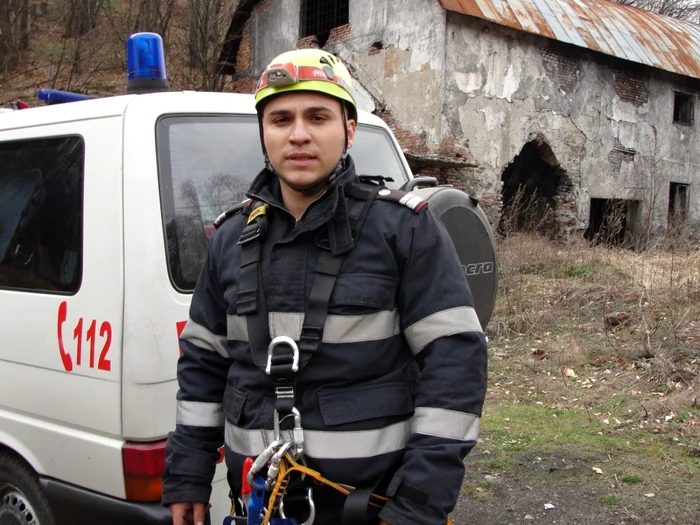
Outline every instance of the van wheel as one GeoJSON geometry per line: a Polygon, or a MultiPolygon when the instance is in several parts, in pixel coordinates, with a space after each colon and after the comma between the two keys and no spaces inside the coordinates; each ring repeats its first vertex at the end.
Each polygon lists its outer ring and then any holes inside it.
{"type": "Polygon", "coordinates": [[[37,475],[27,464],[14,454],[5,451],[0,453],[0,525],[55,525],[48,502],[41,489],[37,475]]]}

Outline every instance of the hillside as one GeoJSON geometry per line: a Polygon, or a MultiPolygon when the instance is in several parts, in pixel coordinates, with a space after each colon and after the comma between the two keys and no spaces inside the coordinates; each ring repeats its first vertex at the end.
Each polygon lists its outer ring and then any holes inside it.
{"type": "MultiPolygon", "coordinates": [[[[196,48],[188,36],[188,17],[187,2],[180,0],[165,0],[161,3],[144,1],[144,5],[161,6],[161,12],[155,8],[148,18],[139,10],[144,7],[134,0],[104,5],[95,21],[95,25],[81,35],[69,36],[71,13],[69,0],[41,2],[44,7],[30,10],[27,49],[6,57],[4,67],[0,67],[0,107],[8,107],[9,103],[18,98],[32,106],[41,104],[36,99],[36,91],[42,87],[81,93],[96,97],[124,94],[126,90],[126,42],[130,33],[166,25],[167,31],[159,32],[164,38],[167,73],[172,89],[224,89],[224,78],[213,75],[216,50],[226,30],[225,21],[231,19],[222,12],[211,14],[205,39],[212,44],[191,60],[190,47],[196,48]],[[166,5],[171,10],[167,13],[162,11],[166,5]]],[[[2,42],[0,42],[0,64],[2,64],[2,42]]]]}

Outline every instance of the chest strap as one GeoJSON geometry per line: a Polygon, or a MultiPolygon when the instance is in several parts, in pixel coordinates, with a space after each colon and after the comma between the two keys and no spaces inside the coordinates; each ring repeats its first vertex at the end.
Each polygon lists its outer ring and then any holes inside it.
{"type": "MultiPolygon", "coordinates": [[[[260,258],[262,239],[266,231],[267,217],[265,213],[256,211],[265,208],[261,203],[255,203],[242,212],[248,215],[247,223],[242,233],[239,242],[242,248],[237,301],[237,315],[246,315],[249,341],[253,360],[256,366],[262,370],[266,370],[268,362],[268,346],[270,342],[268,311],[261,284],[262,280],[260,258]]],[[[342,265],[345,254],[333,255],[327,241],[327,235],[324,230],[323,235],[317,237],[317,244],[322,248],[315,270],[299,341],[299,369],[303,368],[316,354],[321,343],[331,295],[342,265]]],[[[348,196],[349,215],[353,240],[350,249],[354,246],[375,197],[382,186],[356,185],[349,189],[348,196]]],[[[291,366],[292,360],[292,352],[279,348],[274,360],[271,377],[279,374],[283,368],[291,366]]]]}

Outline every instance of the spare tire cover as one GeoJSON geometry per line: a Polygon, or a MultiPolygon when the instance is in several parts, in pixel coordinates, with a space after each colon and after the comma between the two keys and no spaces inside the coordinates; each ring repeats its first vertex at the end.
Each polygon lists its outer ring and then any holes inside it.
{"type": "MultiPolygon", "coordinates": [[[[483,329],[487,326],[494,309],[497,291],[497,261],[496,244],[491,227],[483,211],[478,205],[478,201],[462,191],[449,186],[415,189],[410,192],[428,201],[430,209],[444,224],[453,242],[472,292],[476,312],[483,329]]],[[[440,272],[439,263],[434,270],[440,272]]]]}

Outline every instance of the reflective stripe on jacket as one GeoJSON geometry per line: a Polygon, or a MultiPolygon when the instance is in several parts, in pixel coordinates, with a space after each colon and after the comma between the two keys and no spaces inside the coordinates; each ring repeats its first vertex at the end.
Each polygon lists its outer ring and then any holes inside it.
{"type": "MultiPolygon", "coordinates": [[[[332,294],[319,352],[298,374],[295,405],[301,413],[307,464],[335,482],[361,487],[389,472],[387,494],[391,499],[379,515],[393,525],[414,524],[443,525],[458,496],[464,473],[463,459],[476,442],[486,386],[486,345],[463,271],[444,227],[428,209],[417,213],[393,202],[374,201],[355,247],[346,255],[332,294]]],[[[244,457],[258,455],[273,439],[274,390],[270,378],[252,362],[246,317],[236,315],[241,250],[237,243],[244,225],[244,216],[238,215],[223,223],[211,240],[207,259],[192,300],[189,320],[180,338],[183,352],[178,365],[177,427],[168,440],[163,502],[208,501],[218,445],[225,441],[229,481],[235,494],[239,488],[244,457]]],[[[249,196],[269,203],[267,232],[262,242],[262,283],[265,294],[271,336],[286,335],[298,340],[320,248],[316,244],[318,232],[330,224],[329,235],[347,235],[350,230],[345,189],[356,181],[351,159],[348,168],[333,181],[325,194],[310,207],[298,223],[283,209],[276,175],[266,170],[257,175],[249,196]]]]}

